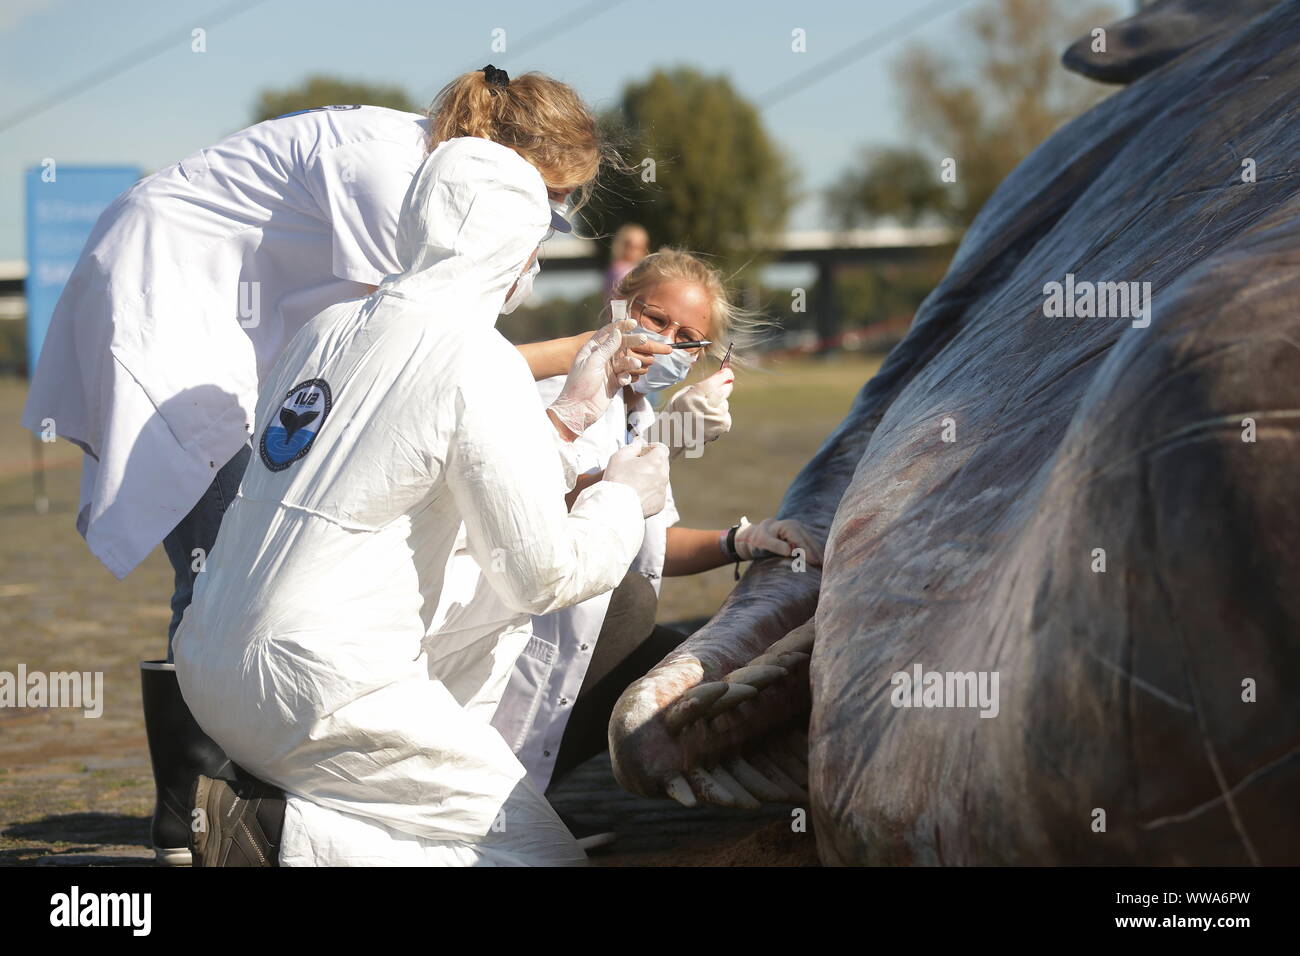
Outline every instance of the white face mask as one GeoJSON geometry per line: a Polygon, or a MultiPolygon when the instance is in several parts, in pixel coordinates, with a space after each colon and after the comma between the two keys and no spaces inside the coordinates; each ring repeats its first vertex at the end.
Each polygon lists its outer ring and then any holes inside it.
{"type": "MultiPolygon", "coordinates": [[[[648,371],[631,385],[635,392],[643,395],[669,387],[683,381],[689,373],[693,363],[686,349],[678,349],[666,354],[656,354],[648,371]]],[[[641,330],[648,339],[665,344],[672,344],[669,338],[661,334],[641,330]]]]}
{"type": "Polygon", "coordinates": [[[534,277],[540,272],[540,264],[535,260],[531,267],[519,277],[500,310],[500,314],[507,315],[513,312],[531,294],[534,277]]]}

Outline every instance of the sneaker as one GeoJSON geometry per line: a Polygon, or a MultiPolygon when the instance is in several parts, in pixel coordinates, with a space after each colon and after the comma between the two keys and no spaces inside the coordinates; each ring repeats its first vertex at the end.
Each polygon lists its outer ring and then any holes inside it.
{"type": "Polygon", "coordinates": [[[232,782],[200,775],[196,781],[193,804],[205,824],[193,833],[192,853],[194,867],[278,867],[279,840],[284,811],[283,794],[275,788],[260,783],[232,782]]]}

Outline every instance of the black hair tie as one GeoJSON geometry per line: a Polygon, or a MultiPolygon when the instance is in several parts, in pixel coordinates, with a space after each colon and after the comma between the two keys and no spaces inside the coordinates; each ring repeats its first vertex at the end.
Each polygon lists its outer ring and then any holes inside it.
{"type": "Polygon", "coordinates": [[[485,76],[485,80],[489,85],[500,88],[506,88],[509,82],[509,76],[505,70],[495,68],[493,65],[489,64],[480,70],[485,76]]]}

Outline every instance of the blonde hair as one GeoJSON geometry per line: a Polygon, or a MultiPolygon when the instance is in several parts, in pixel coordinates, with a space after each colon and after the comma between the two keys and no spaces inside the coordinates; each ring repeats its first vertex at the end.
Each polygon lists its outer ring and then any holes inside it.
{"type": "Polygon", "coordinates": [[[771,324],[759,312],[736,305],[721,272],[696,255],[684,250],[664,247],[657,252],[647,255],[615,284],[611,298],[632,300],[665,281],[680,281],[696,284],[704,290],[710,301],[711,345],[705,351],[714,358],[720,358],[725,354],[728,342],[734,341],[739,351],[752,344],[760,331],[771,324]]]}
{"type": "Polygon", "coordinates": [[[427,112],[430,121],[429,150],[452,138],[469,136],[487,139],[513,149],[539,170],[548,189],[573,193],[569,200],[572,210],[580,209],[588,200],[590,188],[604,162],[612,156],[612,150],[601,139],[594,116],[572,88],[539,72],[528,72],[501,85],[490,84],[483,69],[461,75],[441,89],[427,112]]]}

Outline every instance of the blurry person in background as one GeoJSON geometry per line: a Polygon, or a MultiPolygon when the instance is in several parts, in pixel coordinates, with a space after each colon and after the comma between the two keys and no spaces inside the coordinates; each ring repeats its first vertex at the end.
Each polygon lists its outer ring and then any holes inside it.
{"type": "Polygon", "coordinates": [[[605,273],[602,294],[604,300],[609,300],[618,284],[649,252],[649,235],[643,227],[634,223],[626,223],[619,228],[615,234],[611,246],[611,261],[605,273]]]}

